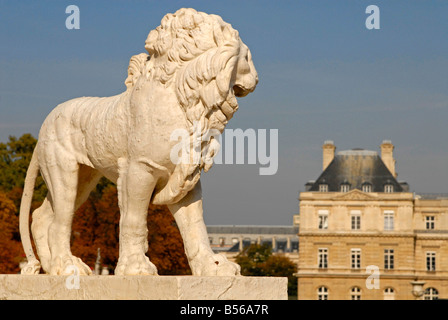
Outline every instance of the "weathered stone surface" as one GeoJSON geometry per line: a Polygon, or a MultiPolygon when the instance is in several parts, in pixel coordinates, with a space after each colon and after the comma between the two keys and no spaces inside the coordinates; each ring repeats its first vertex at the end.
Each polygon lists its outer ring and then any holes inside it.
{"type": "Polygon", "coordinates": [[[72,287],[76,284],[70,276],[33,275],[11,275],[0,275],[0,300],[7,300],[287,300],[287,278],[273,277],[249,277],[181,276],[80,276],[78,289],[72,287]]]}

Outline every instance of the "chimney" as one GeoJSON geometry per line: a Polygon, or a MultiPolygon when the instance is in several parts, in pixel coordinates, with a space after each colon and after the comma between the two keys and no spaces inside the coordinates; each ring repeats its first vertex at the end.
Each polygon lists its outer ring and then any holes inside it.
{"type": "Polygon", "coordinates": [[[334,158],[335,154],[335,150],[336,148],[333,141],[329,140],[328,140],[326,141],[325,141],[323,147],[322,145],[323,153],[323,170],[325,170],[332,161],[334,158]]]}
{"type": "Polygon", "coordinates": [[[396,176],[397,178],[397,173],[396,173],[395,168],[396,160],[393,158],[393,154],[394,146],[391,141],[392,140],[383,140],[382,144],[381,145],[381,158],[383,162],[395,178],[396,176]]]}

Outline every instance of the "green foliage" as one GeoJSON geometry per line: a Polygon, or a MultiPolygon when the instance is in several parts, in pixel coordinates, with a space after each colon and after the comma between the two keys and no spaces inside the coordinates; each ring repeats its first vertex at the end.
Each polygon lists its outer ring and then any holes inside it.
{"type": "Polygon", "coordinates": [[[270,246],[266,244],[260,245],[256,244],[252,244],[252,245],[245,247],[242,252],[240,252],[236,258],[236,262],[241,266],[241,271],[242,275],[259,276],[265,276],[265,270],[263,270],[263,265],[269,258],[272,254],[272,250],[270,246]]]}
{"type": "MultiPolygon", "coordinates": [[[[30,134],[24,134],[18,139],[13,136],[9,136],[9,142],[5,143],[0,143],[0,189],[8,194],[10,199],[13,200],[18,209],[20,205],[20,200],[24,184],[26,174],[37,140],[30,134]]],[[[37,178],[33,200],[35,202],[41,203],[47,194],[47,188],[41,176],[37,178]]]]}
{"type": "Polygon", "coordinates": [[[291,297],[297,295],[297,279],[293,274],[297,272],[297,268],[296,264],[286,257],[282,255],[273,255],[272,250],[270,245],[266,244],[261,245],[257,244],[253,244],[243,249],[237,256],[235,260],[241,267],[241,274],[247,276],[265,276],[288,277],[288,293],[291,297]]]}
{"type": "Polygon", "coordinates": [[[18,139],[13,136],[9,136],[9,142],[5,143],[0,143],[0,185],[4,191],[9,191],[14,187],[23,187],[25,177],[28,166],[30,162],[33,151],[37,141],[31,134],[26,134],[18,139]]]}

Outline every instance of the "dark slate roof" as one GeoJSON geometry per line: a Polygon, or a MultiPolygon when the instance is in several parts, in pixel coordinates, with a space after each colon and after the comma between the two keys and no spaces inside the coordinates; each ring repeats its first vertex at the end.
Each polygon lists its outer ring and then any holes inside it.
{"type": "Polygon", "coordinates": [[[341,190],[341,184],[346,183],[350,184],[350,190],[355,189],[362,190],[363,183],[370,183],[372,186],[372,192],[384,192],[384,184],[392,184],[394,187],[394,192],[405,192],[408,188],[405,182],[398,182],[388,169],[377,152],[360,149],[354,149],[352,150],[342,151],[336,154],[333,160],[312,185],[307,187],[308,191],[319,191],[319,184],[328,184],[328,192],[337,192],[341,190]]]}

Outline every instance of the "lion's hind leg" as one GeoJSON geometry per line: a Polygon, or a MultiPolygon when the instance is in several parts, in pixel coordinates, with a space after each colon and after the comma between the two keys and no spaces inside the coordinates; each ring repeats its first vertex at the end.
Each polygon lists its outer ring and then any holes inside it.
{"type": "Polygon", "coordinates": [[[84,202],[91,190],[96,184],[101,176],[92,169],[78,164],[71,156],[69,152],[49,152],[44,155],[48,158],[41,167],[42,174],[47,184],[49,194],[48,198],[54,213],[51,222],[48,227],[48,245],[51,256],[50,266],[46,272],[55,275],[73,274],[73,265],[80,275],[87,275],[92,273],[91,269],[78,258],[72,255],[70,248],[70,240],[73,216],[76,209],[84,202]],[[54,164],[46,167],[45,163],[54,164]]]}
{"type": "MultiPolygon", "coordinates": [[[[37,252],[42,265],[43,270],[47,273],[50,273],[51,265],[51,255],[48,238],[49,228],[53,221],[55,215],[52,206],[52,202],[50,196],[51,192],[45,199],[42,205],[33,212],[33,219],[31,229],[37,252]]],[[[92,189],[95,187],[102,175],[102,174],[92,168],[81,165],[78,171],[78,184],[74,210],[76,211],[87,199],[92,189]]],[[[47,183],[49,190],[53,190],[50,179],[47,183]]]]}

